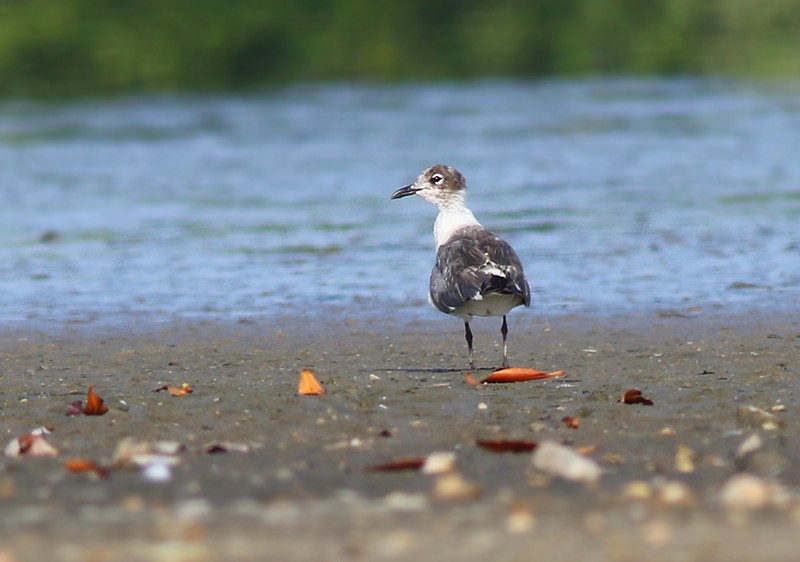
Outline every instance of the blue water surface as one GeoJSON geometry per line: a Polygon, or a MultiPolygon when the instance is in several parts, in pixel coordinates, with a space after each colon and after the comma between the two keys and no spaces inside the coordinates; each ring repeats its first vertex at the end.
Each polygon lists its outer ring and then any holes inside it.
{"type": "Polygon", "coordinates": [[[157,322],[183,318],[228,319],[321,313],[401,315],[433,314],[424,299],[434,250],[431,229],[436,209],[419,199],[388,200],[391,193],[433,163],[457,166],[468,178],[470,205],[483,224],[507,238],[521,255],[534,291],[534,306],[541,315],[565,313],[608,314],[711,307],[796,307],[800,299],[800,90],[791,86],[692,80],[595,80],[567,82],[488,82],[384,86],[314,85],[246,95],[146,97],[51,104],[6,101],[0,106],[0,321],[4,326],[74,322],[157,322]]]}

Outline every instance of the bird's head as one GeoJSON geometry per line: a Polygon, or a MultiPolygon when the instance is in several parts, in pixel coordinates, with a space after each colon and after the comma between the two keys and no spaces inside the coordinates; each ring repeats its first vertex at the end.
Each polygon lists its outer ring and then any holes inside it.
{"type": "Polygon", "coordinates": [[[466,187],[464,176],[453,167],[439,164],[428,168],[421,173],[413,184],[400,188],[392,194],[391,199],[397,199],[413,195],[419,196],[427,201],[440,206],[450,200],[456,195],[462,198],[466,187]]]}

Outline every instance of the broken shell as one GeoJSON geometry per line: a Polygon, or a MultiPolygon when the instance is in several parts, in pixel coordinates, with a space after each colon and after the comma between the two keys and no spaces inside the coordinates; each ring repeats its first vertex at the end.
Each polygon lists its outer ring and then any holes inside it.
{"type": "Polygon", "coordinates": [[[581,455],[573,449],[553,441],[546,440],[540,443],[533,452],[531,460],[534,467],[549,474],[573,481],[594,482],[598,480],[602,472],[597,462],[581,455]]]}

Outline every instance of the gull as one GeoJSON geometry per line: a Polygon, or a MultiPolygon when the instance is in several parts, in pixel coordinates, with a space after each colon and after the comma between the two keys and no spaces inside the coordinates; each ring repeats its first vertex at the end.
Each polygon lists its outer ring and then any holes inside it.
{"type": "Polygon", "coordinates": [[[466,183],[463,175],[453,167],[439,164],[424,170],[412,184],[396,190],[391,196],[392,200],[415,195],[437,206],[439,212],[434,224],[434,235],[436,247],[436,260],[430,276],[428,301],[441,312],[457,317],[464,322],[470,369],[474,369],[473,350],[473,338],[470,323],[474,316],[502,316],[503,367],[508,367],[507,348],[507,313],[516,306],[530,306],[530,290],[519,257],[508,243],[481,225],[467,206],[465,197],[466,183]]]}

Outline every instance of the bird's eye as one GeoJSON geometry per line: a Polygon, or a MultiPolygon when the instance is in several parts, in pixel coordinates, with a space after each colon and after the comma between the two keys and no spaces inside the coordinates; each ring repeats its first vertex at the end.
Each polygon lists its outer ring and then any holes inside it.
{"type": "Polygon", "coordinates": [[[434,174],[431,178],[431,182],[436,185],[440,185],[443,182],[444,178],[441,174],[434,174]]]}

